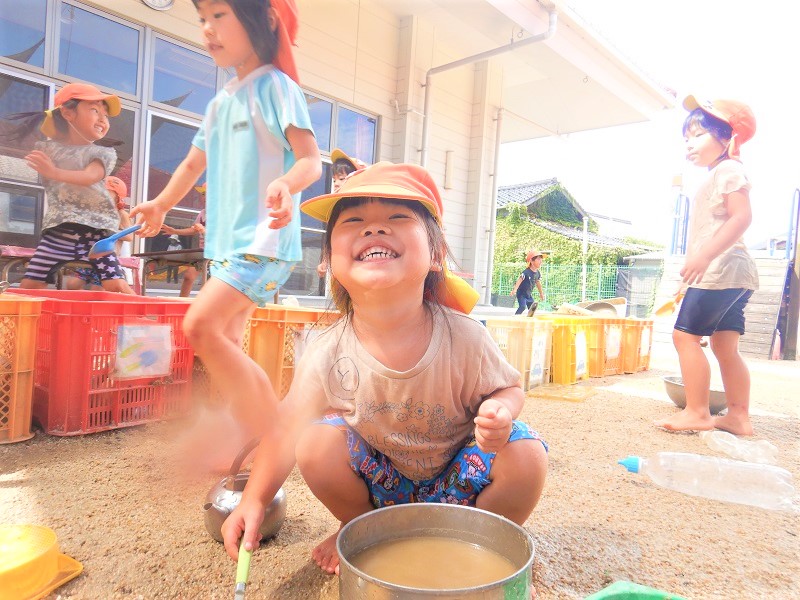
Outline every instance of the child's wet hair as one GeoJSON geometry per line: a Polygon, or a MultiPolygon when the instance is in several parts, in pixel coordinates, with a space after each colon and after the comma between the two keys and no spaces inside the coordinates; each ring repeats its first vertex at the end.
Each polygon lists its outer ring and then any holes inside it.
{"type": "Polygon", "coordinates": [[[708,132],[721,144],[726,145],[731,139],[733,134],[731,126],[727,123],[718,118],[713,116],[699,108],[690,112],[686,118],[683,125],[682,132],[685,137],[692,127],[699,127],[708,132]]]}
{"type": "MultiPolygon", "coordinates": [[[[45,137],[38,131],[46,116],[46,111],[36,111],[13,114],[6,119],[19,122],[19,124],[11,128],[9,134],[5,134],[1,137],[10,142],[17,142],[22,141],[35,133],[40,137],[45,137]]],[[[70,126],[62,114],[62,109],[75,110],[82,100],[73,98],[64,102],[61,106],[52,109],[53,122],[58,133],[67,136],[70,126]]],[[[119,146],[123,142],[107,138],[94,141],[97,146],[119,146]]],[[[103,100],[104,104],[108,110],[108,104],[103,100]]]]}
{"type": "MultiPolygon", "coordinates": [[[[421,202],[409,200],[398,200],[383,198],[345,197],[334,206],[327,222],[324,240],[322,260],[331,265],[331,237],[337,221],[342,211],[348,208],[356,207],[373,201],[377,201],[409,207],[417,216],[426,229],[431,255],[431,263],[443,266],[450,253],[443,231],[436,219],[421,202]]],[[[434,271],[430,271],[426,277],[424,284],[424,299],[435,304],[441,304],[437,291],[443,287],[444,273],[442,269],[434,271]]],[[[331,282],[331,294],[334,305],[341,313],[346,315],[352,311],[352,302],[348,292],[333,276],[331,282]]]]}
{"type": "MultiPolygon", "coordinates": [[[[8,141],[21,141],[31,135],[38,132],[39,128],[45,119],[46,115],[46,111],[36,111],[13,114],[6,118],[9,120],[19,121],[19,124],[12,128],[9,134],[4,136],[8,141]]],[[[76,99],[70,99],[61,106],[52,110],[53,121],[58,132],[62,134],[67,134],[69,127],[67,122],[61,113],[62,108],[73,110],[78,106],[80,100],[76,99]]]]}
{"type": "Polygon", "coordinates": [[[272,64],[276,55],[278,47],[278,35],[270,26],[269,11],[271,7],[270,0],[191,0],[196,8],[203,2],[219,3],[228,5],[247,33],[249,40],[260,60],[265,64],[272,64]]]}
{"type": "Polygon", "coordinates": [[[334,176],[339,175],[347,175],[356,171],[356,167],[352,163],[345,159],[340,158],[336,160],[333,164],[333,172],[334,176]]]}

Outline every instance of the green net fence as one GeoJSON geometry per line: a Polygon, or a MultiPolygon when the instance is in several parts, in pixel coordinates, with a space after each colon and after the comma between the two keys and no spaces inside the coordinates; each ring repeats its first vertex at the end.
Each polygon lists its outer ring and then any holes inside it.
{"type": "MultiPolygon", "coordinates": [[[[547,302],[540,307],[546,309],[556,307],[564,303],[576,304],[582,301],[599,301],[616,297],[625,297],[628,305],[628,315],[643,317],[649,315],[652,309],[662,269],[658,267],[638,267],[607,265],[586,265],[585,278],[582,265],[561,265],[543,264],[540,270],[542,275],[541,281],[547,302]]],[[[503,263],[495,265],[492,284],[493,293],[497,299],[502,299],[497,304],[510,306],[514,299],[509,296],[519,275],[527,266],[523,263],[503,263]]],[[[534,289],[533,300],[538,300],[538,294],[534,289]]]]}

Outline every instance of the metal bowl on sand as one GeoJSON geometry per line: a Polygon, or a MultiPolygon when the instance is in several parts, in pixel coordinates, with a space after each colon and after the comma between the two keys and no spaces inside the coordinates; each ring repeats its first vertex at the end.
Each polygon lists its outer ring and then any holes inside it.
{"type": "MultiPolygon", "coordinates": [[[[685,408],[686,404],[685,390],[681,376],[667,376],[663,378],[666,390],[669,397],[678,408],[685,408]]],[[[716,414],[727,408],[727,403],[724,391],[711,389],[710,394],[710,410],[711,414],[716,414]]]]}

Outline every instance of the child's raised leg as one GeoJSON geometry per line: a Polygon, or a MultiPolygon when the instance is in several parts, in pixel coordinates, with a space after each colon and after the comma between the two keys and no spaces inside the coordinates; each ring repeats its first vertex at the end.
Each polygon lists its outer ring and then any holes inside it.
{"type": "Polygon", "coordinates": [[[678,330],[673,330],[673,341],[678,354],[686,399],[686,407],[678,413],[667,418],[655,421],[655,425],[671,431],[685,431],[708,430],[715,428],[709,411],[710,391],[710,365],[700,344],[702,336],[694,335],[678,330]]]}
{"type": "Polygon", "coordinates": [[[132,295],[136,294],[125,279],[109,279],[107,280],[102,280],[101,282],[103,290],[111,292],[123,293],[132,295]]]}
{"type": "Polygon", "coordinates": [[[719,364],[727,402],[727,413],[722,416],[716,416],[713,420],[714,426],[737,435],[753,435],[753,430],[749,414],[750,392],[750,374],[747,365],[738,350],[740,334],[736,331],[717,331],[710,337],[711,347],[719,364]]]}
{"type": "Polygon", "coordinates": [[[532,512],[539,500],[544,486],[548,463],[547,453],[541,441],[537,439],[520,439],[507,444],[496,453],[489,474],[490,484],[477,496],[476,507],[501,515],[522,526],[532,512]]]}
{"type": "Polygon", "coordinates": [[[44,289],[49,285],[45,282],[32,279],[28,278],[23,278],[20,282],[20,289],[44,289]]]}
{"type": "MultiPolygon", "coordinates": [[[[272,386],[263,370],[242,350],[241,343],[245,325],[255,306],[250,299],[219,279],[212,278],[204,286],[193,302],[184,319],[183,328],[193,349],[203,362],[212,380],[229,404],[232,413],[239,426],[242,446],[249,440],[263,434],[269,422],[275,419],[278,400],[272,386]]],[[[221,460],[227,459],[228,465],[233,458],[220,456],[221,460]]]]}
{"type": "Polygon", "coordinates": [[[312,557],[321,569],[329,573],[339,573],[339,558],[336,548],[336,541],[341,527],[355,518],[374,509],[369,497],[369,493],[366,483],[350,468],[350,453],[345,432],[335,427],[325,424],[314,424],[307,428],[296,447],[296,456],[298,468],[312,492],[326,507],[340,523],[339,529],[313,549],[312,557]]]}

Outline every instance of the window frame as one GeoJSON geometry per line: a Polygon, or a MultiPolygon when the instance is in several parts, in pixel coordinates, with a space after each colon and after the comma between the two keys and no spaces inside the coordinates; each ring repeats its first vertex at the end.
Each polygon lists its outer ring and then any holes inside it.
{"type": "Polygon", "coordinates": [[[50,71],[52,56],[51,57],[53,41],[51,35],[55,10],[52,0],[45,0],[45,17],[44,46],[43,67],[17,61],[0,55],[0,67],[6,66],[11,67],[22,67],[28,72],[32,72],[46,77],[50,71]]]}
{"type": "MultiPolygon", "coordinates": [[[[201,45],[172,37],[167,33],[155,29],[149,24],[136,22],[110,12],[110,8],[87,4],[88,0],[46,0],[45,33],[43,68],[0,57],[0,72],[48,88],[49,102],[51,108],[56,90],[77,79],[58,72],[62,29],[61,14],[64,6],[71,6],[137,31],[139,36],[136,75],[136,93],[124,92],[107,86],[99,86],[119,96],[124,109],[134,112],[134,127],[131,154],[131,183],[129,191],[131,206],[146,202],[149,192],[149,173],[152,149],[151,144],[153,118],[157,117],[179,125],[200,128],[205,114],[167,105],[152,98],[155,81],[156,47],[158,39],[211,58],[201,45]]],[[[302,87],[303,94],[331,104],[330,147],[320,151],[323,173],[330,172],[332,150],[338,147],[340,109],[345,109],[369,119],[375,119],[375,132],[370,162],[374,162],[380,148],[382,116],[352,105],[310,88],[302,87]]],[[[44,185],[9,180],[0,176],[0,185],[44,196],[44,185]]],[[[215,94],[221,90],[230,77],[224,68],[216,67],[215,94]]],[[[324,236],[325,227],[320,222],[319,226],[300,226],[303,231],[324,236]]],[[[138,238],[132,251],[139,252],[144,248],[144,240],[138,238]]],[[[200,211],[190,208],[180,208],[187,216],[200,211]]],[[[41,211],[36,229],[36,236],[41,236],[41,211]]],[[[331,182],[329,177],[324,186],[326,193],[331,190],[331,182]]],[[[310,295],[318,294],[318,290],[313,287],[306,292],[310,295]]]]}
{"type": "Polygon", "coordinates": [[[147,96],[142,98],[142,103],[162,111],[189,118],[203,117],[204,112],[195,112],[166,104],[153,99],[153,92],[155,85],[154,78],[156,62],[156,44],[159,39],[163,41],[197,53],[210,59],[215,71],[215,85],[214,96],[221,89],[222,85],[221,69],[215,65],[209,54],[204,51],[201,47],[178,40],[156,31],[149,36],[147,52],[148,56],[147,96]]]}
{"type": "MultiPolygon", "coordinates": [[[[34,231],[32,235],[23,233],[3,232],[4,236],[11,244],[28,247],[29,242],[34,246],[41,237],[41,229],[44,207],[46,200],[45,189],[40,177],[35,182],[27,182],[7,178],[0,174],[0,187],[4,190],[16,189],[26,193],[37,195],[40,199],[36,208],[35,215],[34,231]]],[[[43,78],[38,74],[34,75],[30,73],[5,64],[0,65],[0,75],[7,75],[46,89],[48,96],[48,106],[52,105],[52,101],[56,86],[55,82],[43,78]]]]}
{"type": "Polygon", "coordinates": [[[138,24],[92,6],[76,0],[56,0],[55,5],[53,22],[51,57],[51,68],[48,72],[51,77],[66,83],[81,81],[85,81],[106,91],[110,91],[121,98],[127,99],[136,102],[141,102],[145,92],[145,50],[148,45],[147,32],[152,29],[147,26],[138,24]],[[62,26],[60,18],[60,14],[65,5],[71,6],[139,32],[139,42],[137,52],[137,63],[135,89],[136,93],[125,92],[109,86],[104,86],[91,81],[81,80],[63,73],[59,72],[60,46],[62,26]]]}

